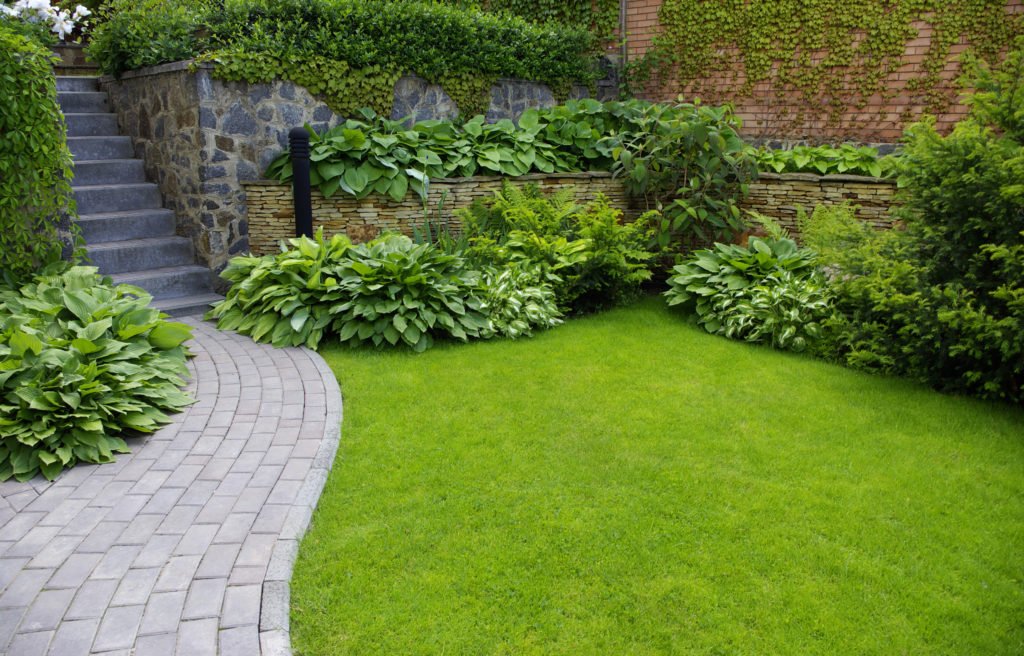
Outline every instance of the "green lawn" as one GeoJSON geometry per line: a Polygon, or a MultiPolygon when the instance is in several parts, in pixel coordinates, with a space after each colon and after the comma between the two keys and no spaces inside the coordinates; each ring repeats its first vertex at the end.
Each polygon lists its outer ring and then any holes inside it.
{"type": "Polygon", "coordinates": [[[635,306],[575,321],[529,340],[441,346],[422,355],[328,348],[324,354],[340,379],[346,403],[341,448],[312,527],[301,548],[292,588],[292,635],[297,654],[567,654],[1024,654],[1024,411],[941,395],[913,384],[861,374],[804,358],[708,336],[653,299],[635,306]]]}

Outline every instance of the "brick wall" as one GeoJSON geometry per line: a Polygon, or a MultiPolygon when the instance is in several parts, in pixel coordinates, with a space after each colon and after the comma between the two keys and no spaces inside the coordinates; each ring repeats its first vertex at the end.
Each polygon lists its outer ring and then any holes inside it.
{"type": "MultiPolygon", "coordinates": [[[[877,227],[890,227],[888,209],[895,191],[895,184],[889,181],[846,175],[819,176],[807,174],[762,174],[761,178],[751,185],[751,194],[742,206],[771,216],[795,233],[797,205],[812,211],[815,205],[848,202],[859,207],[857,216],[877,227]]],[[[357,242],[366,241],[385,231],[397,231],[411,235],[414,228],[424,225],[424,207],[419,197],[411,193],[402,201],[397,203],[375,194],[361,200],[339,195],[326,199],[315,189],[312,198],[314,229],[323,225],[326,234],[344,233],[357,242]]],[[[243,181],[247,198],[250,248],[257,255],[276,253],[279,241],[294,236],[294,213],[290,185],[268,180],[243,181]]],[[[529,175],[514,179],[517,184],[533,182],[547,190],[575,187],[577,203],[585,203],[604,192],[613,206],[623,211],[626,220],[632,220],[644,210],[639,204],[629,198],[621,182],[602,172],[549,175],[529,175]]],[[[427,207],[434,222],[439,214],[454,227],[459,226],[454,210],[470,206],[475,199],[489,197],[501,188],[501,177],[473,177],[431,181],[427,207]],[[439,202],[445,200],[439,213],[439,202]]]]}
{"type": "MultiPolygon", "coordinates": [[[[890,143],[899,140],[906,125],[922,117],[926,104],[924,96],[906,89],[906,81],[921,77],[923,64],[931,42],[934,27],[924,22],[914,22],[918,37],[908,42],[901,66],[885,80],[883,87],[895,92],[892,98],[876,95],[868,99],[864,107],[850,107],[835,124],[830,124],[822,118],[804,120],[798,125],[793,125],[794,116],[806,109],[806,103],[792,94],[780,100],[776,98],[776,90],[767,83],[756,84],[750,97],[736,97],[736,91],[745,81],[741,66],[708,79],[698,81],[683,88],[673,79],[659,80],[643,93],[651,100],[672,101],[681,93],[687,99],[697,96],[712,103],[732,102],[744,124],[744,133],[750,137],[805,140],[814,142],[848,140],[890,143]]],[[[653,37],[660,31],[657,15],[663,0],[629,0],[627,11],[627,41],[630,61],[635,61],[650,49],[653,37]]],[[[937,127],[945,134],[968,110],[960,101],[960,93],[954,82],[961,72],[958,58],[969,46],[962,42],[953,46],[941,75],[943,82],[939,90],[950,101],[949,109],[937,115],[937,127]]],[[[1024,0],[1006,0],[1007,16],[1024,13],[1024,0]]]]}

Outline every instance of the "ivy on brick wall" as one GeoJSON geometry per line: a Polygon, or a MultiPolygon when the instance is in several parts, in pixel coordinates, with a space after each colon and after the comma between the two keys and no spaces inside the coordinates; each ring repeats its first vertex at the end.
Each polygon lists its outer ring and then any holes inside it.
{"type": "Polygon", "coordinates": [[[867,105],[872,96],[881,96],[882,105],[904,94],[927,113],[941,113],[957,100],[959,89],[943,77],[953,46],[965,40],[982,59],[993,63],[1018,34],[1024,33],[1024,13],[1008,14],[1006,0],[665,0],[658,14],[662,32],[656,36],[651,50],[630,68],[633,88],[655,83],[673,83],[713,102],[754,95],[776,101],[774,130],[781,134],[815,120],[834,125],[852,109],[870,115],[867,105]],[[920,36],[914,23],[921,21],[931,26],[931,38],[912,79],[897,76],[909,43],[920,36]]]}

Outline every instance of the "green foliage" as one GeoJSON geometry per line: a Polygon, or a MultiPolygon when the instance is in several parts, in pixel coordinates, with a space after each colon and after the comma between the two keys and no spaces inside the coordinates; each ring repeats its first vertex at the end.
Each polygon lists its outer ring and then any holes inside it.
{"type": "MultiPolygon", "coordinates": [[[[1006,0],[864,0],[853,6],[842,0],[665,0],[658,13],[661,30],[650,53],[631,68],[636,83],[641,84],[653,75],[676,80],[682,88],[691,88],[694,93],[713,102],[754,94],[755,87],[768,88],[774,99],[797,95],[799,109],[779,119],[794,129],[820,119],[836,123],[849,108],[855,108],[870,121],[878,115],[866,110],[868,99],[879,93],[884,100],[907,94],[923,97],[925,112],[940,113],[957,100],[957,94],[943,78],[952,46],[966,40],[983,59],[993,63],[1018,35],[1024,33],[1024,14],[1008,14],[1006,0]],[[910,41],[919,36],[912,23],[921,20],[932,27],[930,44],[917,79],[899,80],[895,76],[910,41]]],[[[884,101],[878,111],[889,111],[884,101]]]]}
{"type": "Polygon", "coordinates": [[[535,328],[546,329],[562,324],[561,314],[555,301],[555,295],[550,285],[545,283],[539,267],[525,264],[499,269],[488,267],[483,270],[480,295],[486,306],[490,323],[488,334],[494,334],[513,339],[524,336],[529,337],[535,328]]]}
{"type": "Polygon", "coordinates": [[[830,146],[798,146],[787,149],[760,148],[754,153],[759,169],[772,171],[776,173],[793,172],[804,172],[822,175],[841,173],[877,177],[890,177],[894,175],[894,157],[880,157],[876,148],[845,143],[836,147],[830,146]]]}
{"type": "Polygon", "coordinates": [[[57,43],[56,35],[49,29],[49,25],[45,22],[24,20],[0,11],[0,33],[6,33],[4,38],[9,39],[9,34],[18,34],[41,46],[49,47],[57,43]]]}
{"type": "Polygon", "coordinates": [[[665,293],[669,305],[680,305],[695,313],[698,324],[711,333],[754,342],[768,342],[776,348],[802,350],[821,334],[819,322],[826,314],[830,298],[820,282],[815,279],[816,254],[808,248],[801,248],[791,239],[764,239],[751,236],[747,246],[717,243],[713,248],[698,251],[674,269],[675,275],[668,279],[669,288],[665,293]]]}
{"type": "Polygon", "coordinates": [[[75,207],[70,188],[71,156],[66,144],[66,129],[63,116],[57,103],[52,54],[49,50],[8,29],[6,21],[0,21],[0,133],[3,137],[0,141],[0,268],[9,281],[24,279],[44,263],[61,258],[64,241],[76,242],[77,230],[73,222],[75,207]],[[65,223],[71,236],[61,236],[61,223],[65,223]]]}
{"type": "Polygon", "coordinates": [[[747,184],[756,173],[756,166],[749,149],[738,134],[740,121],[728,106],[712,107],[696,104],[669,105],[630,103],[619,105],[624,126],[601,143],[601,149],[614,158],[613,172],[621,176],[632,194],[642,196],[662,212],[663,217],[658,239],[659,245],[665,247],[674,242],[705,242],[711,239],[728,239],[743,229],[739,202],[747,193],[747,184]]]}
{"type": "Polygon", "coordinates": [[[164,321],[160,312],[148,307],[151,297],[138,288],[125,285],[115,286],[90,267],[73,267],[56,275],[40,275],[19,289],[0,291],[0,479],[26,480],[40,471],[49,480],[77,462],[101,463],[114,461],[114,453],[128,452],[120,433],[127,431],[151,432],[169,420],[164,412],[179,411],[192,401],[180,388],[187,373],[183,343],[192,336],[189,325],[164,321]]]}
{"type": "Polygon", "coordinates": [[[232,258],[221,276],[232,284],[224,299],[207,313],[207,318],[216,319],[221,330],[233,330],[279,347],[304,345],[316,350],[330,329],[333,318],[331,310],[345,298],[345,291],[339,286],[336,272],[352,244],[345,236],[337,235],[326,241],[320,229],[314,239],[303,237],[290,240],[291,249],[283,249],[280,254],[260,257],[240,256],[232,258]]]}
{"type": "Polygon", "coordinates": [[[560,23],[564,25],[581,26],[587,27],[601,39],[610,39],[618,26],[620,0],[438,0],[447,4],[468,8],[477,8],[485,11],[510,13],[534,23],[560,23]]]}
{"type": "Polygon", "coordinates": [[[498,265],[538,267],[542,279],[553,287],[558,306],[566,312],[580,313],[593,311],[619,304],[636,296],[642,283],[652,277],[647,263],[654,255],[645,249],[651,238],[650,215],[631,223],[621,223],[621,212],[611,207],[602,195],[582,208],[573,202],[573,190],[568,188],[546,196],[536,185],[526,185],[521,190],[506,180],[493,199],[477,202],[469,208],[458,212],[463,224],[463,233],[472,244],[468,254],[472,261],[498,265]]]}
{"type": "MultiPolygon", "coordinates": [[[[737,134],[739,123],[728,108],[714,108],[698,105],[657,105],[637,100],[603,103],[587,99],[545,109],[527,109],[515,124],[507,119],[488,125],[480,115],[464,122],[429,120],[409,126],[379,117],[369,110],[361,110],[362,120],[352,120],[311,138],[312,181],[327,197],[338,191],[361,198],[374,191],[400,201],[409,188],[422,194],[427,178],[495,174],[518,176],[532,172],[544,173],[603,169],[622,177],[628,189],[664,213],[656,239],[661,246],[728,236],[743,226],[738,205],[755,170],[751,152],[737,134]]],[[[266,176],[288,182],[292,176],[288,152],[272,161],[266,176]]]]}
{"type": "Polygon", "coordinates": [[[291,80],[325,99],[337,112],[347,115],[364,106],[390,115],[394,84],[401,75],[413,73],[433,83],[446,84],[464,116],[488,107],[491,82],[500,77],[526,78],[561,88],[574,82],[591,83],[597,75],[590,59],[596,41],[586,30],[568,26],[538,27],[519,18],[411,0],[229,0],[209,5],[181,0],[176,4],[115,0],[110,21],[96,29],[90,55],[106,73],[117,74],[135,67],[195,57],[216,64],[214,74],[224,79],[262,82],[278,78],[291,80]]]}
{"type": "Polygon", "coordinates": [[[207,313],[221,329],[234,330],[277,346],[304,345],[316,349],[328,333],[354,346],[366,342],[379,346],[403,343],[418,351],[428,349],[436,336],[451,336],[462,340],[487,334],[489,327],[483,303],[477,294],[478,273],[465,269],[462,258],[442,252],[430,244],[415,244],[406,237],[390,234],[356,247],[340,235],[325,241],[321,229],[314,239],[304,238],[290,240],[292,247],[275,256],[233,258],[222,275],[233,284],[224,300],[207,313]]]}
{"type": "Polygon", "coordinates": [[[827,262],[835,273],[831,284],[836,294],[836,312],[830,321],[831,340],[823,352],[855,367],[914,377],[944,390],[1017,403],[1024,401],[1024,190],[1024,143],[1020,126],[1019,90],[1024,84],[1024,40],[1020,40],[999,70],[984,72],[969,118],[957,125],[947,138],[937,134],[931,121],[912,126],[899,166],[902,190],[899,214],[907,230],[880,234],[843,226],[841,217],[830,216],[832,224],[817,230],[811,217],[811,233],[815,239],[834,237],[827,262]]]}

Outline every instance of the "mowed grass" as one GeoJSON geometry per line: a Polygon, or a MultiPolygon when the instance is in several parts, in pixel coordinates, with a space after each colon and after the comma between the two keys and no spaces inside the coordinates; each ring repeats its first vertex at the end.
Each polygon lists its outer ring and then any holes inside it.
{"type": "Polygon", "coordinates": [[[297,653],[306,656],[352,654],[1024,654],[1024,412],[935,393],[911,383],[865,375],[801,357],[710,337],[652,298],[638,305],[578,320],[531,339],[441,346],[424,354],[328,348],[324,353],[342,384],[345,414],[339,454],[295,569],[291,596],[292,639],[297,653]]]}

